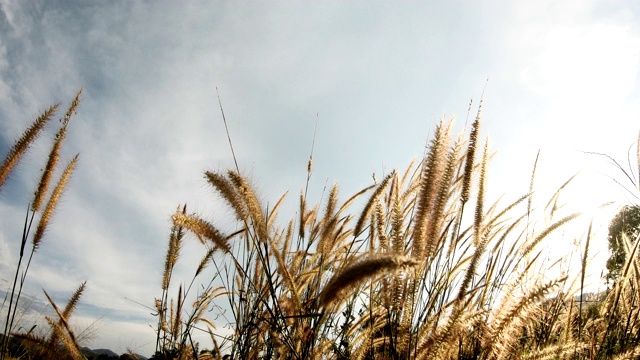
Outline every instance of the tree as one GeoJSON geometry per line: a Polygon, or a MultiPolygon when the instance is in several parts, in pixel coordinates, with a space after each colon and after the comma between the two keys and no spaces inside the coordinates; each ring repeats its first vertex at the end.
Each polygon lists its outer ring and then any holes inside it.
{"type": "Polygon", "coordinates": [[[612,220],[609,226],[608,242],[610,254],[611,254],[606,264],[609,273],[605,277],[606,281],[614,283],[618,280],[626,260],[626,253],[622,238],[623,233],[633,242],[640,234],[640,206],[634,206],[624,206],[615,216],[612,220]]]}

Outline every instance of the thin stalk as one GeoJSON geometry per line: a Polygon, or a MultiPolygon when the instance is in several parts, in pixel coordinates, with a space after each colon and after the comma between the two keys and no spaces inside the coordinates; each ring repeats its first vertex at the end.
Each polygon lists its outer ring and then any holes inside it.
{"type": "Polygon", "coordinates": [[[233,159],[235,164],[236,170],[239,174],[239,167],[238,165],[236,156],[233,148],[231,139],[226,119],[222,105],[220,98],[219,92],[217,86],[216,88],[216,92],[221,112],[223,119],[224,124],[230,147],[232,154],[233,159]]]}
{"type": "Polygon", "coordinates": [[[16,287],[18,280],[18,276],[21,268],[22,260],[24,256],[24,250],[34,216],[33,212],[31,218],[29,221],[30,203],[27,208],[22,237],[19,260],[17,265],[13,283],[7,316],[5,324],[4,335],[1,348],[0,349],[0,359],[4,360],[8,349],[9,338],[19,300],[20,294],[24,280],[24,275],[21,279],[20,290],[18,293],[14,308],[13,300],[16,293],[16,287]]]}
{"type": "Polygon", "coordinates": [[[581,339],[582,323],[582,311],[584,291],[584,283],[587,263],[587,259],[591,237],[591,235],[593,220],[592,220],[589,225],[586,241],[583,258],[582,257],[581,276],[580,292],[579,311],[578,336],[578,339],[581,339]]]}

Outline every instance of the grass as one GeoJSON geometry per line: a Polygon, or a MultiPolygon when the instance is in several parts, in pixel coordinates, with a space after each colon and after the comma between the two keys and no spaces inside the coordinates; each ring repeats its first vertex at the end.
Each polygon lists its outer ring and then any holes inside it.
{"type": "MultiPolygon", "coordinates": [[[[579,213],[560,214],[558,200],[565,183],[549,201],[542,228],[535,229],[532,208],[533,174],[530,192],[505,205],[486,203],[485,194],[490,183],[487,167],[490,158],[489,145],[480,139],[481,112],[480,108],[468,134],[452,135],[452,123],[443,120],[436,129],[423,159],[402,171],[395,171],[340,203],[338,185],[331,188],[325,204],[308,204],[304,193],[300,196],[299,213],[287,221],[276,219],[282,197],[271,210],[260,204],[251,185],[237,171],[205,172],[206,179],[235,215],[240,229],[230,235],[197,214],[188,214],[184,205],[173,217],[174,223],[163,280],[165,285],[178,258],[174,240],[190,233],[204,245],[201,269],[206,262],[215,267],[217,282],[222,284],[217,296],[227,302],[233,316],[228,320],[234,334],[221,338],[215,337],[215,327],[208,323],[215,358],[228,354],[233,358],[340,359],[528,359],[563,358],[571,359],[632,358],[640,352],[635,291],[638,287],[637,257],[631,255],[622,281],[597,303],[587,306],[583,299],[584,277],[587,270],[591,226],[584,237],[579,274],[552,275],[543,259],[546,242],[555,241],[559,230],[579,217],[579,213]],[[356,204],[365,204],[361,209],[354,209],[356,204]]],[[[180,318],[185,295],[180,287],[174,308],[167,310],[167,289],[163,287],[163,300],[158,300],[159,339],[171,339],[173,335],[161,324],[182,322],[184,326],[206,320],[195,316],[184,322],[180,318]]],[[[197,358],[191,343],[158,342],[157,354],[173,353],[179,359],[197,358]]],[[[639,243],[633,239],[627,242],[630,250],[639,243]]]]}
{"type": "MultiPolygon", "coordinates": [[[[34,193],[33,202],[29,204],[21,240],[20,251],[9,301],[4,330],[4,334],[23,335],[35,340],[30,333],[24,334],[14,334],[14,322],[23,288],[32,260],[44,237],[45,232],[78,161],[78,155],[74,156],[71,161],[67,164],[45,203],[45,199],[54,173],[57,169],[59,161],[61,148],[66,136],[68,125],[72,116],[76,112],[80,102],[82,88],[76,95],[64,116],[60,121],[61,125],[55,136],[48,158],[47,164],[42,172],[41,179],[34,193]],[[31,238],[31,248],[27,262],[23,264],[27,242],[31,238]],[[39,220],[33,234],[31,231],[34,220],[39,215],[39,220]]],[[[31,145],[35,142],[46,124],[54,115],[59,105],[55,104],[49,108],[38,118],[34,122],[14,144],[0,167],[0,188],[31,145]]],[[[50,350],[55,347],[60,339],[67,340],[64,344],[68,349],[73,350],[69,345],[69,341],[73,342],[74,348],[79,348],[72,331],[68,326],[65,318],[71,314],[67,312],[63,314],[58,312],[61,322],[57,324],[47,317],[47,320],[54,330],[48,344],[50,350]],[[70,339],[62,335],[62,326],[66,329],[70,339]]],[[[3,336],[0,346],[0,360],[4,360],[8,355],[10,336],[3,336]]],[[[79,359],[79,352],[72,352],[72,358],[79,359]]],[[[46,295],[56,310],[55,303],[46,295]]]]}
{"type": "MultiPolygon", "coordinates": [[[[528,193],[503,204],[486,199],[487,188],[507,179],[492,179],[488,170],[491,155],[489,143],[481,137],[482,112],[480,107],[470,129],[454,135],[452,122],[443,120],[436,128],[423,158],[402,170],[397,170],[343,200],[338,185],[332,186],[322,204],[308,203],[306,189],[300,194],[298,212],[283,219],[278,214],[284,195],[270,208],[260,202],[253,187],[237,170],[204,173],[205,179],[234,215],[238,225],[231,232],[180,204],[173,216],[159,295],[156,299],[156,359],[218,359],[227,356],[236,359],[629,359],[640,357],[640,309],[638,295],[640,280],[638,239],[622,239],[629,255],[616,285],[593,301],[585,301],[584,286],[592,224],[586,230],[579,253],[580,269],[572,275],[551,270],[544,247],[557,240],[563,227],[580,217],[580,213],[563,213],[557,198],[570,181],[562,185],[549,201],[539,219],[532,207],[535,167],[528,193]],[[184,264],[195,267],[192,279],[173,279],[185,241],[197,241],[203,248],[200,262],[184,264]],[[197,330],[210,333],[210,350],[204,353],[192,336],[197,330]],[[220,319],[226,320],[232,333],[219,331],[220,319]]],[[[48,337],[30,339],[30,334],[15,334],[39,344],[57,342],[54,353],[41,353],[41,358],[80,358],[78,342],[67,321],[82,292],[82,285],[62,311],[51,301],[59,319],[47,319],[52,329],[48,337]]],[[[7,157],[6,165],[31,142],[21,139],[7,157]]],[[[41,223],[48,224],[48,204],[42,211],[32,207],[30,224],[36,211],[41,211],[41,223]]],[[[37,133],[38,122],[24,134],[27,140],[37,133]]],[[[64,183],[73,169],[70,164],[58,183],[64,183]]],[[[311,175],[313,149],[308,166],[307,186],[311,175]]],[[[60,193],[55,186],[50,199],[57,199],[60,193]]],[[[34,239],[31,254],[38,248],[34,239]]],[[[53,145],[52,155],[60,146],[53,145]]]]}

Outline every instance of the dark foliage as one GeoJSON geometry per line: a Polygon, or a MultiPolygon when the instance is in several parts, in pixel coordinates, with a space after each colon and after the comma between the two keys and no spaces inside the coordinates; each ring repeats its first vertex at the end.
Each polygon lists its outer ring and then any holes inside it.
{"type": "Polygon", "coordinates": [[[621,234],[625,234],[633,243],[640,233],[640,206],[624,206],[615,216],[612,220],[609,226],[609,233],[608,238],[609,250],[611,255],[606,264],[608,273],[605,277],[608,283],[615,283],[619,277],[622,269],[626,260],[626,254],[621,234]]]}

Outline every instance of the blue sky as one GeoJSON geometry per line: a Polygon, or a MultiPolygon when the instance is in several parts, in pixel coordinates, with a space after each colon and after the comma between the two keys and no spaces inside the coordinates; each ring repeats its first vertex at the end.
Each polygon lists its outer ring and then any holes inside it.
{"type": "MultiPolygon", "coordinates": [[[[311,194],[319,201],[324,185],[339,182],[343,198],[371,183],[371,174],[403,168],[422,153],[431,131],[441,117],[456,117],[458,129],[463,127],[470,98],[477,104],[485,86],[483,136],[488,136],[496,154],[489,170],[490,193],[514,198],[526,192],[535,155],[540,150],[538,188],[543,197],[579,170],[580,175],[567,199],[584,208],[609,199],[625,201],[619,188],[604,174],[619,175],[601,159],[580,151],[608,153],[625,164],[629,147],[636,143],[640,126],[640,93],[637,70],[640,64],[640,5],[631,1],[556,1],[326,2],[144,2],[0,1],[0,154],[4,155],[26,126],[51,103],[61,102],[64,109],[80,87],[84,87],[81,106],[71,122],[63,155],[68,159],[80,152],[79,166],[30,270],[27,293],[43,300],[42,287],[61,302],[85,279],[89,283],[77,318],[82,326],[101,316],[101,330],[94,345],[122,352],[127,347],[150,355],[155,341],[148,310],[124,298],[151,306],[158,295],[171,214],[182,203],[227,227],[229,212],[218,203],[202,177],[203,170],[225,170],[233,165],[215,93],[218,87],[241,170],[252,180],[264,202],[274,203],[283,192],[291,190],[284,218],[294,215],[296,196],[306,180],[306,167],[316,122],[317,126],[311,194]]],[[[22,219],[50,145],[44,136],[0,191],[0,285],[6,289],[17,257],[22,219]]],[[[187,249],[183,259],[200,259],[195,247],[187,249]]]]}

